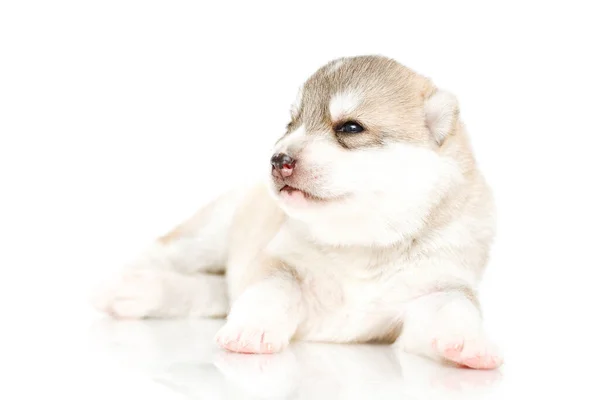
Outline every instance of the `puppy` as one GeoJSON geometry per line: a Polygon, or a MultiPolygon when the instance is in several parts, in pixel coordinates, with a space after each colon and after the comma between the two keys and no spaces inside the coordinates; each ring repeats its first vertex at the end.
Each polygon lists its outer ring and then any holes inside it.
{"type": "Polygon", "coordinates": [[[489,369],[500,367],[503,359],[484,331],[476,292],[494,236],[494,207],[491,192],[477,168],[455,97],[396,61],[378,55],[336,59],[314,72],[298,93],[285,134],[276,142],[264,181],[224,194],[154,243],[145,254],[98,294],[94,301],[99,309],[119,318],[228,317],[215,339],[222,348],[241,353],[269,353],[281,351],[292,339],[338,343],[367,342],[395,343],[406,351],[472,368],[489,369]]]}

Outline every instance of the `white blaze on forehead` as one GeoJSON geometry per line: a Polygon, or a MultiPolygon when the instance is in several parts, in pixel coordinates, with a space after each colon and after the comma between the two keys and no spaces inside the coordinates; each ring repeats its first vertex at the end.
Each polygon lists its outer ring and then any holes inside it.
{"type": "Polygon", "coordinates": [[[298,90],[295,101],[292,105],[291,110],[293,116],[296,117],[298,116],[302,102],[303,94],[303,87],[300,87],[298,90]]]}
{"type": "Polygon", "coordinates": [[[336,72],[345,62],[345,59],[340,59],[335,61],[328,67],[327,72],[331,74],[332,73],[336,72]]]}
{"type": "Polygon", "coordinates": [[[306,133],[304,125],[301,125],[295,130],[289,134],[282,138],[282,140],[277,144],[276,148],[276,152],[281,152],[286,153],[290,151],[290,148],[298,147],[302,145],[306,137],[306,133]]]}
{"type": "Polygon", "coordinates": [[[335,121],[350,113],[356,109],[360,104],[362,100],[361,96],[355,91],[349,90],[337,94],[332,97],[329,104],[329,108],[331,117],[333,121],[335,121]]]}

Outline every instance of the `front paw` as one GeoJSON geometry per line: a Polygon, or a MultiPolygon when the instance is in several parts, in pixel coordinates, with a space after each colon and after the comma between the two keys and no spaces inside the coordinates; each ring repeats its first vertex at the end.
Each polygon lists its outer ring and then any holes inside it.
{"type": "Polygon", "coordinates": [[[432,345],[438,354],[443,358],[462,366],[475,369],[495,369],[500,367],[503,363],[503,358],[498,348],[486,338],[482,336],[478,337],[471,337],[454,336],[446,338],[434,339],[432,345]]]}
{"type": "Polygon", "coordinates": [[[261,354],[269,354],[279,352],[285,348],[289,343],[290,336],[280,327],[270,324],[259,324],[237,323],[234,321],[229,321],[220,329],[215,338],[218,345],[224,349],[238,353],[261,354]]]}
{"type": "Polygon", "coordinates": [[[106,284],[98,290],[97,290],[92,299],[92,303],[97,310],[108,314],[115,318],[130,319],[138,319],[150,316],[157,311],[162,301],[164,294],[164,281],[161,275],[158,271],[150,270],[133,270],[125,272],[112,282],[106,284]]]}

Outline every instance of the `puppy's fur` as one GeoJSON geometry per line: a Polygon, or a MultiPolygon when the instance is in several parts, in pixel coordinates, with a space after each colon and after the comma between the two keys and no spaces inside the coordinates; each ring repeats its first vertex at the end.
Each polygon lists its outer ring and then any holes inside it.
{"type": "Polygon", "coordinates": [[[390,59],[376,56],[337,59],[319,69],[303,86],[292,109],[291,121],[284,136],[275,145],[274,154],[288,154],[295,162],[282,168],[267,165],[266,181],[225,194],[153,244],[145,255],[98,295],[95,302],[102,311],[124,318],[201,316],[210,317],[227,316],[227,322],[216,337],[218,344],[231,351],[254,353],[276,352],[284,348],[292,339],[331,342],[395,342],[408,351],[474,368],[496,368],[503,362],[499,352],[484,334],[476,291],[494,235],[493,201],[488,187],[477,169],[454,95],[434,87],[431,81],[390,59]],[[365,128],[359,133],[343,132],[340,127],[350,121],[365,128]]]}

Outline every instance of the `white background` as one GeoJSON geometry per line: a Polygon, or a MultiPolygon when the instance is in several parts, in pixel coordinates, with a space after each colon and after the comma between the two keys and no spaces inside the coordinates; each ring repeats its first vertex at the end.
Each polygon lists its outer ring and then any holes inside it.
{"type": "Polygon", "coordinates": [[[297,88],[314,70],[334,57],[368,54],[392,56],[457,95],[481,167],[496,193],[499,232],[483,287],[483,304],[489,329],[502,346],[507,359],[499,392],[512,396],[549,393],[591,396],[598,359],[599,196],[600,90],[598,50],[600,33],[594,2],[509,2],[419,1],[311,2],[71,1],[12,1],[0,2],[0,249],[3,359],[10,371],[6,392],[13,382],[23,394],[86,393],[83,397],[171,396],[123,375],[107,361],[90,363],[86,345],[89,325],[99,317],[86,304],[90,286],[136,254],[138,250],[226,188],[264,171],[273,142],[282,134],[297,88]]]}

